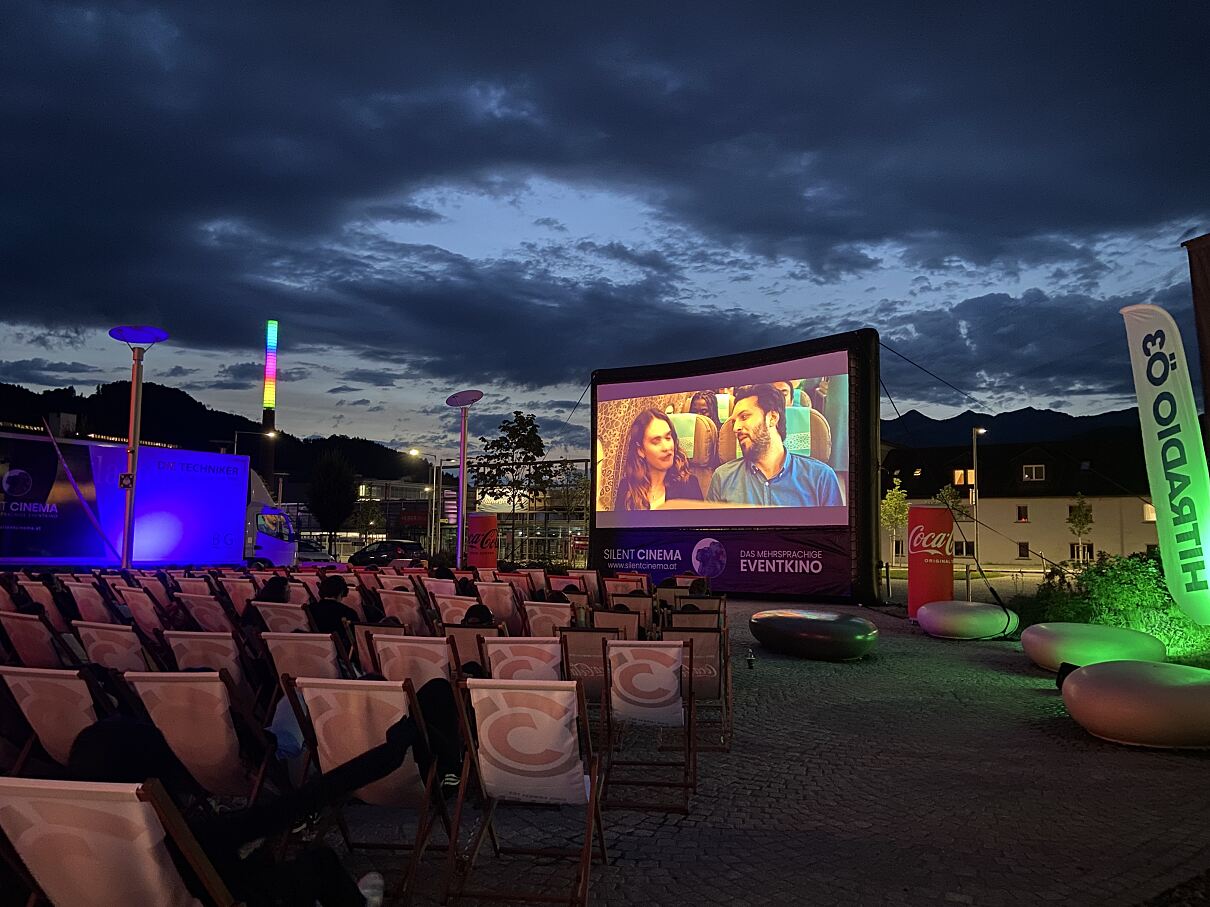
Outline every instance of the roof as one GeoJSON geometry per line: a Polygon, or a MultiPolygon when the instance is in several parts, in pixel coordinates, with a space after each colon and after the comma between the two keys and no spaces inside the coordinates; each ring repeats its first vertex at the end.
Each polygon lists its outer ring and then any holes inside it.
{"type": "MultiPolygon", "coordinates": [[[[1078,493],[1091,497],[1150,497],[1141,438],[1116,432],[1111,438],[1058,442],[978,445],[978,488],[980,498],[1072,497],[1078,493]],[[1042,480],[1025,480],[1026,465],[1044,466],[1042,480]]],[[[883,460],[881,478],[883,492],[890,487],[894,478],[899,478],[909,498],[930,498],[947,484],[965,487],[955,482],[954,470],[973,468],[971,445],[922,449],[902,447],[887,449],[883,460]]]]}

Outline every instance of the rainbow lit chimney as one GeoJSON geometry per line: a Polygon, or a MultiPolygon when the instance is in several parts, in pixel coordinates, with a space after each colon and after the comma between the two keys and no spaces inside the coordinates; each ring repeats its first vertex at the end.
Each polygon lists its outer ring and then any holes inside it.
{"type": "Polygon", "coordinates": [[[275,421],[277,374],[278,320],[268,320],[266,327],[265,358],[262,423],[263,435],[261,439],[260,474],[271,494],[275,489],[275,460],[276,434],[275,421]]]}

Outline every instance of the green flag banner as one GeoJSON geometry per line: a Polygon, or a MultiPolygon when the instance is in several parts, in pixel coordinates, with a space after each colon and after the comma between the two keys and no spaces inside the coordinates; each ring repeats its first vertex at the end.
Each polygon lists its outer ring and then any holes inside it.
{"type": "Polygon", "coordinates": [[[1149,485],[1155,509],[1159,544],[1168,589],[1181,609],[1200,625],[1210,625],[1210,575],[1205,541],[1206,521],[1210,516],[1210,476],[1191,385],[1189,366],[1177,325],[1166,311],[1154,305],[1133,305],[1119,310],[1124,317],[1139,408],[1149,485]]]}

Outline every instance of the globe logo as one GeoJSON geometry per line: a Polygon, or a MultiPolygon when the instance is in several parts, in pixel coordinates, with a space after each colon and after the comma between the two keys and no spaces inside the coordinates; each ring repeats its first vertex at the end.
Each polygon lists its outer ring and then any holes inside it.
{"type": "Polygon", "coordinates": [[[704,538],[695,545],[692,554],[692,566],[695,572],[700,576],[708,578],[715,578],[723,573],[727,564],[726,550],[722,543],[716,539],[710,538],[704,538]]]}
{"type": "Polygon", "coordinates": [[[32,478],[26,470],[12,469],[5,474],[0,484],[5,495],[12,497],[23,497],[31,491],[33,484],[32,478]]]}

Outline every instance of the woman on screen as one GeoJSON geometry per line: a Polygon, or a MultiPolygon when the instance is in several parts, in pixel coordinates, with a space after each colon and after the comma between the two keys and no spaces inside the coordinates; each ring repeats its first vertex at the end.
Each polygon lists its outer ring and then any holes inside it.
{"type": "Polygon", "coordinates": [[[626,437],[626,445],[621,478],[615,501],[615,510],[647,510],[659,508],[667,501],[679,499],[702,500],[702,493],[698,481],[689,471],[687,458],[680,448],[678,436],[671,422],[663,413],[651,408],[642,411],[634,418],[626,437]]]}
{"type": "Polygon", "coordinates": [[[688,412],[706,416],[711,419],[717,429],[721,427],[716,396],[712,392],[700,391],[693,394],[689,405],[688,412]]]}

